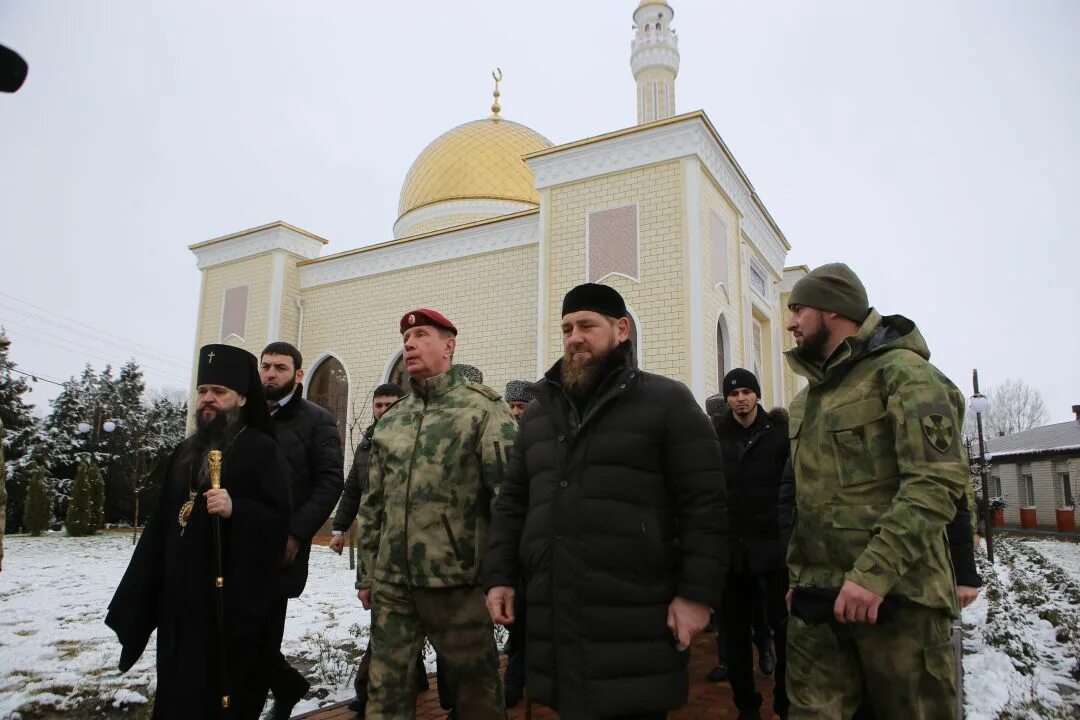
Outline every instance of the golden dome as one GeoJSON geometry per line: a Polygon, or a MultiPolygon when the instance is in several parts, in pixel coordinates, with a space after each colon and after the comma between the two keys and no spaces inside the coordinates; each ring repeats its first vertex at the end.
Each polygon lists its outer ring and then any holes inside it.
{"type": "Polygon", "coordinates": [[[539,205],[539,195],[535,188],[534,176],[522,159],[523,155],[552,146],[551,142],[532,129],[496,116],[463,124],[450,130],[434,140],[421,152],[407,174],[401,191],[399,203],[399,218],[415,209],[446,201],[470,199],[509,200],[539,205]]]}

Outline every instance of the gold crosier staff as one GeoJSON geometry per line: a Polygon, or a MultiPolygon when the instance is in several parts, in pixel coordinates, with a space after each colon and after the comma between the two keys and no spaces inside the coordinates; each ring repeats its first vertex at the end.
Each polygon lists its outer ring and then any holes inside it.
{"type": "MultiPolygon", "coordinates": [[[[214,514],[211,518],[211,533],[215,564],[216,609],[218,633],[218,651],[222,686],[221,707],[226,710],[230,707],[230,703],[226,643],[224,608],[224,587],[221,534],[221,517],[214,514]]],[[[221,450],[211,450],[208,455],[210,484],[212,489],[221,489],[222,455],[221,450]]]]}

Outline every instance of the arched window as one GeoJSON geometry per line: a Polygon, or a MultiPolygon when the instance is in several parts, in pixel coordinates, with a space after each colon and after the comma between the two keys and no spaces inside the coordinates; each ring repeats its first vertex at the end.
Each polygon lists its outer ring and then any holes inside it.
{"type": "Polygon", "coordinates": [[[629,321],[629,339],[632,343],[636,360],[638,367],[644,369],[643,364],[643,329],[636,313],[631,307],[627,306],[627,317],[629,321]]]}
{"type": "Polygon", "coordinates": [[[718,388],[722,383],[727,371],[725,333],[726,331],[724,318],[722,316],[717,319],[716,336],[717,379],[718,388]]]}
{"type": "Polygon", "coordinates": [[[343,447],[348,425],[348,379],[343,365],[334,356],[329,356],[319,363],[311,373],[308,384],[307,399],[329,411],[335,418],[343,447]]]}
{"type": "Polygon", "coordinates": [[[387,377],[386,382],[396,384],[407,392],[410,392],[410,384],[409,386],[410,377],[405,367],[403,356],[403,352],[399,351],[398,355],[392,365],[387,377]]]}

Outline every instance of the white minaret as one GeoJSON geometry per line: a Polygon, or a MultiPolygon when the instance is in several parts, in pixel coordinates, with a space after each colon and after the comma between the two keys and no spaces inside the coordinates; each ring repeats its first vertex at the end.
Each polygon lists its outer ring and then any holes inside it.
{"type": "Polygon", "coordinates": [[[679,69],[680,57],[678,47],[678,39],[671,27],[674,11],[664,0],[643,0],[633,14],[635,36],[631,45],[631,67],[637,86],[637,112],[638,124],[648,123],[675,115],[675,79],[679,69]]]}

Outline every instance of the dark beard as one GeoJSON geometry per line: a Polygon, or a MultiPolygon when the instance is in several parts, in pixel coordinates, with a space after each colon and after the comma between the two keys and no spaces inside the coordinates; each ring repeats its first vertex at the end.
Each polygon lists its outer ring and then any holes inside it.
{"type": "Polygon", "coordinates": [[[593,393],[600,382],[611,372],[621,359],[620,347],[618,344],[602,355],[583,362],[574,363],[564,356],[560,369],[560,378],[563,389],[571,396],[577,398],[587,398],[593,393]]]}
{"type": "MultiPolygon", "coordinates": [[[[242,427],[241,408],[237,407],[230,411],[218,412],[210,420],[204,420],[199,415],[195,432],[188,437],[179,459],[181,465],[189,468],[193,466],[198,468],[199,485],[205,484],[204,469],[206,456],[210,450],[222,450],[242,427]]],[[[187,472],[191,478],[190,468],[187,472]]]]}
{"type": "Polygon", "coordinates": [[[190,438],[192,446],[200,452],[200,454],[215,449],[222,449],[235,434],[239,428],[241,417],[241,408],[238,407],[228,411],[217,412],[210,420],[203,420],[200,415],[195,432],[190,438]]]}
{"type": "Polygon", "coordinates": [[[830,334],[827,328],[823,324],[812,334],[803,336],[803,342],[796,349],[796,354],[804,360],[813,363],[820,363],[826,359],[823,356],[825,347],[829,340],[830,334]]]}
{"type": "Polygon", "coordinates": [[[287,396],[293,392],[296,386],[295,375],[285,384],[276,388],[263,387],[265,398],[270,402],[275,402],[287,396]]]}

